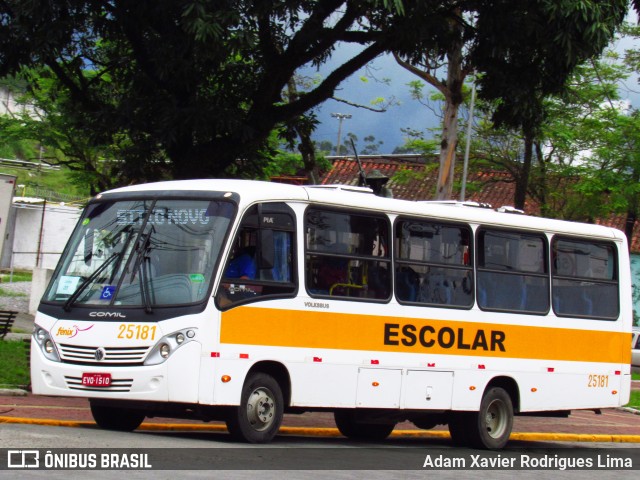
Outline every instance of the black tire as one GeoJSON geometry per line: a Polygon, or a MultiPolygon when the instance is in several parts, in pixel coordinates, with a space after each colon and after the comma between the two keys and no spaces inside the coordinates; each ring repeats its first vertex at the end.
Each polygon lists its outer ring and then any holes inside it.
{"type": "Polygon", "coordinates": [[[510,396],[504,389],[497,387],[493,387],[486,391],[482,399],[479,412],[472,412],[470,416],[470,422],[468,432],[469,445],[475,448],[492,450],[501,449],[507,444],[512,430],[514,414],[512,401],[510,396]]]}
{"type": "Polygon", "coordinates": [[[101,428],[107,430],[128,432],[137,429],[141,424],[145,418],[144,412],[140,410],[106,406],[90,403],[91,413],[97,425],[101,428]]]}
{"type": "Polygon", "coordinates": [[[413,421],[413,423],[417,428],[425,430],[430,430],[434,428],[438,425],[438,422],[434,420],[417,420],[413,421]]]}
{"type": "Polygon", "coordinates": [[[470,442],[469,437],[469,429],[471,428],[473,420],[472,419],[473,412],[452,412],[449,420],[448,427],[452,442],[456,447],[464,447],[468,446],[470,442]]]}
{"type": "Polygon", "coordinates": [[[250,443],[269,443],[279,430],[283,418],[284,404],[281,387],[275,379],[268,374],[257,372],[249,375],[245,381],[242,391],[240,405],[233,409],[226,421],[227,428],[234,439],[250,443]]]}
{"type": "Polygon", "coordinates": [[[395,423],[388,424],[368,423],[364,423],[356,421],[356,414],[355,410],[338,410],[334,412],[334,417],[336,425],[341,434],[350,439],[357,440],[381,441],[387,438],[395,428],[395,423]]]}

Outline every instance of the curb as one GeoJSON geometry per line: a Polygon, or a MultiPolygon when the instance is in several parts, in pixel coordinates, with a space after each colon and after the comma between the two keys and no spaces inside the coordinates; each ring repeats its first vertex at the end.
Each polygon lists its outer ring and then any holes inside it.
{"type": "Polygon", "coordinates": [[[1,388],[0,391],[0,396],[26,396],[29,394],[26,390],[18,388],[1,388]]]}
{"type": "MultiPolygon", "coordinates": [[[[632,443],[640,443],[640,435],[579,434],[546,433],[529,432],[525,433],[512,433],[510,440],[529,441],[583,442],[632,443]]],[[[86,421],[72,421],[24,418],[16,417],[0,417],[0,424],[26,424],[48,426],[57,426],[79,428],[98,428],[94,422],[86,421]]],[[[144,431],[173,431],[226,432],[227,428],[223,425],[179,424],[142,424],[137,430],[144,431]]],[[[342,437],[337,428],[282,427],[278,434],[287,435],[325,437],[342,437]]],[[[400,430],[392,432],[390,436],[396,438],[431,438],[446,439],[450,438],[449,432],[445,431],[400,430]]]]}
{"type": "Polygon", "coordinates": [[[4,338],[4,339],[8,341],[24,341],[29,339],[33,335],[26,333],[18,333],[8,332],[4,338]]]}

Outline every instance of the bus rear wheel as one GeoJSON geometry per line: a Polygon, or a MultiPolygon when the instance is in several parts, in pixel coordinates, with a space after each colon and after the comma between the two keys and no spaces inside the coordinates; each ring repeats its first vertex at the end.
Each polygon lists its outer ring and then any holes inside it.
{"type": "Polygon", "coordinates": [[[234,439],[251,443],[269,443],[277,433],[282,422],[284,410],[284,404],[282,391],[277,381],[269,375],[261,372],[254,372],[248,376],[243,387],[240,405],[233,409],[226,422],[227,428],[234,439]]]}
{"type": "Polygon", "coordinates": [[[473,423],[471,416],[474,412],[452,412],[448,423],[448,427],[451,438],[454,445],[460,447],[469,446],[469,431],[472,427],[473,423]]]}
{"type": "Polygon", "coordinates": [[[378,441],[386,439],[395,428],[395,423],[388,424],[368,423],[358,422],[356,418],[356,412],[353,410],[338,410],[334,412],[334,417],[336,425],[341,434],[350,439],[357,440],[367,440],[378,441]]]}
{"type": "Polygon", "coordinates": [[[508,441],[513,427],[513,406],[511,398],[505,390],[499,387],[493,387],[485,392],[478,412],[457,412],[453,413],[449,423],[449,430],[454,444],[461,446],[469,446],[482,449],[502,449],[508,441]]]}
{"type": "Polygon", "coordinates": [[[115,407],[101,405],[90,402],[91,413],[97,425],[101,428],[106,430],[123,431],[123,432],[132,431],[138,428],[145,418],[144,412],[140,410],[115,407]]]}

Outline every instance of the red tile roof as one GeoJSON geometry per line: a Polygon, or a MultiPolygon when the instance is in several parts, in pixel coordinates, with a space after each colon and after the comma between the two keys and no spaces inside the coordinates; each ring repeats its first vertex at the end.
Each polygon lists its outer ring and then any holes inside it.
{"type": "MultiPolygon", "coordinates": [[[[390,179],[386,186],[392,190],[394,198],[409,200],[429,200],[434,198],[438,172],[438,164],[437,159],[426,160],[416,155],[400,156],[361,157],[362,168],[369,175],[373,170],[377,170],[390,179]]],[[[514,204],[515,185],[507,173],[498,171],[486,171],[482,172],[470,173],[467,180],[466,200],[490,204],[495,207],[510,206],[514,204]]],[[[335,184],[358,185],[359,175],[359,166],[355,159],[346,157],[335,159],[331,170],[325,174],[321,182],[326,185],[335,184]]],[[[614,227],[624,231],[625,214],[613,214],[607,218],[597,219],[594,223],[614,227]]],[[[640,253],[640,222],[636,222],[631,245],[631,252],[640,253]]],[[[525,213],[538,216],[540,211],[537,203],[528,198],[525,203],[525,213]]],[[[453,199],[457,200],[460,194],[455,191],[453,199]]]]}
{"type": "MultiPolygon", "coordinates": [[[[373,170],[377,170],[390,179],[386,186],[392,190],[394,198],[410,200],[428,200],[433,199],[437,181],[437,161],[432,160],[428,162],[412,155],[406,160],[402,157],[398,158],[394,156],[393,160],[382,157],[361,159],[362,167],[366,174],[370,174],[373,170]]],[[[508,205],[513,205],[514,187],[506,173],[494,171],[493,172],[473,173],[469,175],[466,200],[492,204],[497,207],[508,205]]],[[[333,167],[322,179],[321,184],[340,184],[357,185],[359,178],[359,167],[357,162],[350,158],[339,158],[334,161],[333,167]]]]}
{"type": "MultiPolygon", "coordinates": [[[[626,215],[622,214],[611,214],[608,218],[602,219],[596,219],[595,222],[596,224],[603,225],[616,228],[623,231],[625,231],[626,215]]],[[[640,254],[640,222],[636,221],[634,225],[632,238],[630,248],[631,253],[635,253],[640,254]]]]}

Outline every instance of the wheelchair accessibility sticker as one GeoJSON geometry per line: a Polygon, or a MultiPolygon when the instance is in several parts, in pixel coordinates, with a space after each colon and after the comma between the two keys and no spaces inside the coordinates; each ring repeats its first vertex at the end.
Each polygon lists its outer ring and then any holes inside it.
{"type": "Polygon", "coordinates": [[[100,297],[101,300],[111,300],[112,297],[115,292],[116,286],[104,286],[100,297]]]}

